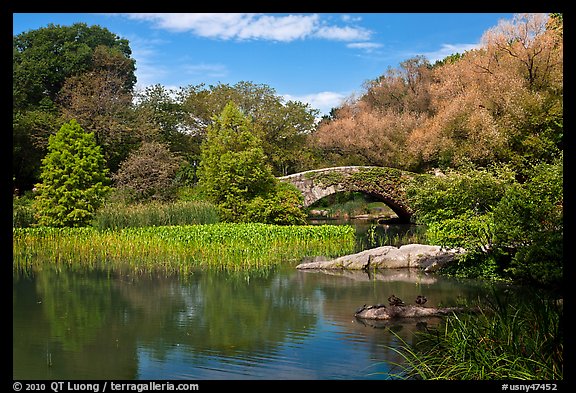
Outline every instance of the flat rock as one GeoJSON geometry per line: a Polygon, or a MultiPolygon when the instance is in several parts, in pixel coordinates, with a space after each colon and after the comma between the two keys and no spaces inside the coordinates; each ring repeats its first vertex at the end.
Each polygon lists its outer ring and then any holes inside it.
{"type": "Polygon", "coordinates": [[[447,263],[452,261],[465,252],[463,249],[447,249],[440,246],[436,246],[420,244],[408,244],[400,247],[388,246],[379,247],[325,261],[319,261],[302,263],[296,266],[297,269],[342,269],[359,270],[393,268],[418,268],[422,269],[426,272],[434,272],[447,263]]]}

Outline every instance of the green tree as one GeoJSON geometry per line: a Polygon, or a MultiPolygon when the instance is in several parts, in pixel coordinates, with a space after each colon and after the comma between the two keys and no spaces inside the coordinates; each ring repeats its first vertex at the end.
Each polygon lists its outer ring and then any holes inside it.
{"type": "Polygon", "coordinates": [[[64,120],[74,119],[81,123],[86,132],[94,132],[97,144],[101,146],[108,166],[111,172],[116,172],[120,162],[124,160],[130,151],[138,146],[143,139],[155,134],[144,122],[137,123],[132,106],[133,96],[131,88],[126,88],[128,75],[127,70],[133,64],[118,51],[99,45],[94,51],[93,58],[93,69],[78,75],[67,78],[57,96],[57,100],[64,120]]]}
{"type": "Polygon", "coordinates": [[[138,93],[136,99],[135,111],[137,116],[142,119],[142,122],[153,127],[158,140],[169,145],[171,151],[177,152],[184,156],[187,156],[190,161],[199,159],[201,139],[199,134],[188,131],[185,126],[186,120],[191,114],[184,111],[181,101],[177,94],[174,90],[168,89],[159,84],[147,87],[138,93]]]}
{"type": "Polygon", "coordinates": [[[199,184],[211,201],[220,207],[223,219],[227,221],[241,221],[246,213],[246,203],[256,197],[265,195],[274,187],[275,179],[266,160],[261,144],[261,140],[252,132],[252,125],[250,119],[244,115],[234,103],[230,102],[208,128],[207,137],[202,145],[200,166],[198,170],[199,184]]]}
{"type": "MultiPolygon", "coordinates": [[[[61,90],[69,79],[66,96],[73,96],[71,87],[78,87],[78,97],[83,90],[84,95],[93,94],[97,89],[86,90],[98,84],[101,78],[90,85],[81,75],[90,72],[98,77],[107,74],[121,81],[121,89],[115,86],[113,91],[122,96],[127,92],[131,93],[136,81],[135,72],[135,60],[131,58],[131,51],[128,41],[99,26],[89,26],[83,23],[76,23],[70,26],[49,25],[45,27],[29,31],[13,36],[13,157],[15,184],[21,190],[30,190],[39,179],[41,160],[47,153],[48,137],[56,133],[62,123],[75,118],[89,132],[97,131],[84,121],[89,118],[91,122],[103,123],[99,118],[93,119],[86,111],[95,109],[81,107],[76,101],[64,118],[60,118],[62,109],[61,90]],[[84,80],[84,85],[77,82],[84,80]]],[[[118,122],[118,112],[108,116],[118,122]]],[[[107,104],[110,100],[104,100],[98,104],[107,104]]]]}
{"type": "Polygon", "coordinates": [[[261,139],[267,162],[271,166],[273,174],[277,176],[289,174],[304,169],[302,165],[307,162],[306,157],[309,151],[307,137],[315,128],[315,122],[318,111],[303,103],[296,101],[284,101],[283,97],[278,96],[273,88],[266,85],[242,81],[232,86],[225,84],[212,85],[207,88],[203,85],[191,86],[181,89],[179,96],[182,111],[187,114],[181,127],[190,135],[203,140],[207,132],[207,128],[222,111],[226,104],[231,101],[251,120],[254,133],[261,139]]]}
{"type": "MultiPolygon", "coordinates": [[[[84,23],[76,23],[70,26],[62,26],[51,24],[43,28],[28,31],[13,37],[13,85],[14,105],[19,108],[24,108],[38,105],[42,99],[47,98],[54,101],[65,81],[68,77],[80,74],[93,68],[93,52],[100,45],[115,49],[127,59],[132,55],[127,39],[122,39],[105,28],[98,26],[89,26],[84,23]]],[[[126,87],[131,90],[136,81],[135,72],[135,61],[131,58],[126,69],[126,87]]]]}
{"type": "Polygon", "coordinates": [[[95,143],[94,133],[86,133],[74,119],[63,125],[57,133],[49,138],[48,153],[42,161],[41,183],[37,184],[37,195],[35,201],[35,206],[38,213],[38,221],[40,225],[61,227],[68,226],[84,226],[90,223],[95,211],[103,202],[106,192],[110,189],[107,175],[108,171],[100,147],[95,143]]]}

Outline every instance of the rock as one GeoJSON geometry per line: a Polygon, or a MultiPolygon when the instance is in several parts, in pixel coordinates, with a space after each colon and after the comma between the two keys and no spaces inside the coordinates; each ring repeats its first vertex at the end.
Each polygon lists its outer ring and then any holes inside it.
{"type": "Polygon", "coordinates": [[[295,268],[300,269],[346,269],[359,270],[393,268],[418,268],[422,269],[426,272],[432,272],[436,271],[447,263],[452,261],[465,252],[463,249],[447,249],[437,246],[418,244],[408,244],[400,247],[388,246],[384,246],[362,251],[358,253],[344,256],[332,260],[301,263],[295,268]]]}
{"type": "Polygon", "coordinates": [[[376,305],[374,306],[364,306],[357,310],[354,315],[359,319],[380,320],[389,320],[399,318],[417,318],[434,317],[450,315],[456,312],[473,312],[476,310],[472,308],[454,307],[444,307],[440,308],[436,307],[430,307],[406,305],[404,306],[392,306],[376,305]]]}

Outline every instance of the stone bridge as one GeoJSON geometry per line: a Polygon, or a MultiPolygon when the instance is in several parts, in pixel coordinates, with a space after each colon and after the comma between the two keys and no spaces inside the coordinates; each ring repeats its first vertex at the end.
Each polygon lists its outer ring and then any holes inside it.
{"type": "Polygon", "coordinates": [[[340,192],[362,192],[382,201],[394,211],[402,222],[409,222],[412,212],[408,204],[405,193],[405,184],[418,174],[387,167],[361,166],[344,166],[313,170],[280,177],[279,180],[290,183],[300,190],[304,197],[304,206],[309,206],[321,198],[340,192]]]}

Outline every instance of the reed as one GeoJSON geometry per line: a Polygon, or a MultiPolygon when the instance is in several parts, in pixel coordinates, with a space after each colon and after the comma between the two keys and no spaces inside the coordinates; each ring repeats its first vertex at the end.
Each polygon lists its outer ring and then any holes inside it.
{"type": "Polygon", "coordinates": [[[13,228],[13,268],[19,271],[50,266],[58,268],[73,267],[125,270],[136,272],[164,271],[170,273],[190,273],[197,269],[239,270],[246,269],[270,269],[282,264],[296,264],[306,256],[322,256],[333,257],[353,252],[356,232],[349,226],[283,226],[263,224],[240,224],[218,223],[204,225],[145,227],[136,227],[100,231],[93,228],[13,228]]]}
{"type": "Polygon", "coordinates": [[[94,227],[101,230],[108,229],[117,229],[131,227],[162,226],[179,225],[211,224],[219,222],[217,210],[215,206],[205,201],[179,201],[171,203],[166,203],[154,202],[143,204],[128,205],[123,203],[109,203],[102,207],[95,215],[93,222],[94,227]]]}
{"type": "Polygon", "coordinates": [[[410,345],[403,341],[403,345],[392,349],[401,355],[404,363],[395,365],[400,371],[394,376],[401,379],[468,380],[508,379],[529,380],[561,380],[563,376],[563,362],[562,309],[556,302],[545,297],[537,297],[531,301],[520,303],[504,301],[498,298],[483,307],[483,312],[478,316],[453,316],[447,319],[442,329],[415,333],[415,343],[410,345]]]}

